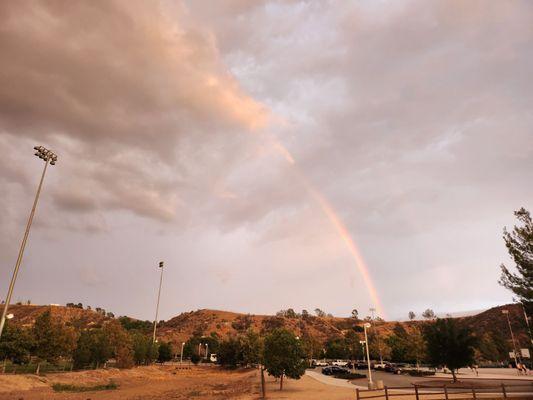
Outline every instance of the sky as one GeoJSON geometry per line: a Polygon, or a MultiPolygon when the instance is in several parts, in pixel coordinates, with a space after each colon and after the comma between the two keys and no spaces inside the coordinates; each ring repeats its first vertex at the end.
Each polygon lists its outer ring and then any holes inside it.
{"type": "Polygon", "coordinates": [[[512,301],[512,295],[498,284],[501,262],[512,267],[502,239],[502,229],[516,223],[512,212],[522,206],[533,211],[533,4],[528,1],[369,1],[123,1],[5,1],[0,3],[0,210],[0,294],[5,294],[44,163],[33,155],[33,145],[43,145],[58,154],[58,165],[49,167],[13,299],[41,304],[76,302],[143,319],[153,319],[159,278],[158,261],[165,261],[160,317],[166,319],[185,311],[207,308],[262,314],[289,308],[313,310],[317,307],[333,315],[348,316],[354,307],[364,317],[372,307],[389,320],[431,308],[440,313],[481,309],[512,301]]]}

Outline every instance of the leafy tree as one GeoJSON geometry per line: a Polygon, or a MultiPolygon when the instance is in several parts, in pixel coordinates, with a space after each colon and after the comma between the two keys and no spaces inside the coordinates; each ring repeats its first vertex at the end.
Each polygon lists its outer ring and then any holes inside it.
{"type": "Polygon", "coordinates": [[[139,365],[143,365],[150,364],[158,358],[158,346],[152,342],[152,338],[149,337],[142,333],[138,332],[134,332],[130,334],[130,336],[132,341],[133,357],[135,364],[139,365]]]}
{"type": "Polygon", "coordinates": [[[451,370],[453,378],[453,382],[457,382],[456,373],[457,369],[473,364],[474,360],[474,350],[477,340],[470,329],[466,327],[459,327],[453,319],[450,318],[446,319],[438,319],[425,327],[424,334],[427,344],[428,361],[434,366],[445,366],[451,370]]]}
{"type": "Polygon", "coordinates": [[[349,331],[346,335],[345,340],[348,349],[349,355],[350,360],[356,360],[360,358],[365,358],[361,346],[360,341],[360,337],[353,331],[349,331]]]}
{"type": "Polygon", "coordinates": [[[133,350],[133,346],[131,338],[118,320],[111,320],[104,325],[103,329],[103,333],[109,341],[112,355],[117,360],[117,367],[122,368],[129,368],[134,365],[133,350]]]}
{"type": "Polygon", "coordinates": [[[320,309],[318,308],[317,307],[314,311],[316,315],[317,316],[322,318],[326,316],[326,313],[320,309]]]}
{"type": "Polygon", "coordinates": [[[304,309],[303,311],[302,309],[301,315],[304,320],[309,318],[309,316],[310,316],[308,311],[304,309]]]}
{"type": "Polygon", "coordinates": [[[504,264],[501,264],[502,273],[499,283],[513,292],[526,307],[530,313],[533,311],[533,222],[529,212],[523,208],[514,213],[517,218],[521,223],[520,227],[515,225],[511,233],[504,228],[503,238],[509,253],[515,264],[516,273],[511,273],[504,264]]]}
{"type": "Polygon", "coordinates": [[[369,348],[370,357],[374,359],[380,359],[380,361],[387,360],[385,359],[390,359],[391,355],[391,350],[387,343],[385,342],[375,329],[371,329],[368,334],[369,348]]]}
{"type": "Polygon", "coordinates": [[[73,353],[74,368],[79,369],[91,365],[97,368],[101,365],[107,362],[112,355],[112,349],[109,342],[102,329],[96,329],[92,330],[88,330],[82,331],[78,339],[76,348],[73,353]]]}
{"type": "Polygon", "coordinates": [[[323,358],[324,356],[323,346],[322,342],[308,332],[308,331],[304,331],[300,340],[302,348],[308,359],[319,358],[323,358]]]}
{"type": "Polygon", "coordinates": [[[230,367],[236,367],[242,364],[244,360],[243,351],[243,346],[240,338],[236,337],[231,337],[226,340],[221,342],[219,348],[217,355],[218,362],[223,366],[230,367]]]}
{"type": "Polygon", "coordinates": [[[297,318],[297,315],[294,309],[290,308],[286,310],[285,315],[288,318],[297,318]]]}
{"type": "Polygon", "coordinates": [[[408,316],[409,320],[411,320],[411,321],[415,319],[416,318],[416,314],[412,311],[409,311],[408,316]]]}
{"type": "Polygon", "coordinates": [[[285,375],[290,378],[298,379],[305,373],[305,361],[302,359],[304,355],[299,341],[292,332],[285,329],[276,329],[265,338],[264,353],[264,364],[269,374],[280,379],[280,390],[283,390],[283,378],[285,375]]]}
{"type": "Polygon", "coordinates": [[[331,338],[325,343],[325,347],[326,353],[325,351],[326,358],[333,359],[344,359],[349,358],[350,350],[346,341],[343,337],[334,337],[336,338],[331,338]]]}
{"type": "Polygon", "coordinates": [[[31,351],[34,346],[33,339],[30,332],[26,329],[13,326],[6,322],[0,342],[0,359],[10,359],[13,363],[20,364],[28,362],[31,351]]]}
{"type": "Polygon", "coordinates": [[[434,319],[436,318],[435,314],[433,310],[428,308],[422,313],[422,317],[429,320],[434,319]]]}
{"type": "Polygon", "coordinates": [[[158,350],[158,361],[161,363],[167,362],[173,359],[172,349],[170,343],[164,342],[160,342],[158,350]]]}
{"type": "Polygon", "coordinates": [[[71,327],[66,327],[57,319],[52,316],[49,310],[43,313],[36,318],[32,331],[34,339],[35,348],[34,353],[40,360],[56,364],[60,357],[71,355],[75,347],[77,339],[76,334],[71,327]]]}
{"type": "Polygon", "coordinates": [[[136,320],[126,316],[119,316],[118,320],[124,329],[129,331],[134,330],[140,331],[146,333],[152,332],[153,326],[153,322],[149,321],[136,320]]]}
{"type": "Polygon", "coordinates": [[[242,315],[237,317],[232,323],[232,328],[239,332],[246,332],[253,324],[253,317],[249,314],[245,314],[247,315],[242,315]]]}
{"type": "Polygon", "coordinates": [[[257,333],[250,329],[242,339],[241,343],[242,347],[242,359],[244,364],[249,365],[259,364],[262,360],[263,348],[263,342],[261,338],[257,333]]]}
{"type": "Polygon", "coordinates": [[[277,316],[273,316],[271,317],[265,317],[262,322],[262,326],[261,333],[264,334],[268,333],[276,329],[278,329],[284,327],[285,323],[285,319],[277,316]]]}
{"type": "Polygon", "coordinates": [[[358,311],[357,309],[353,309],[351,313],[351,318],[355,320],[356,321],[358,321],[358,311]]]}

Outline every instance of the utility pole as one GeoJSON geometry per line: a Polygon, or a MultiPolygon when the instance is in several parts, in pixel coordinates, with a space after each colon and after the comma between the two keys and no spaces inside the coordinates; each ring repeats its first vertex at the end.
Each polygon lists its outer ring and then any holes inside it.
{"type": "Polygon", "coordinates": [[[157,300],[156,311],[154,323],[153,338],[153,344],[155,344],[156,340],[156,333],[158,318],[158,314],[160,299],[161,290],[163,278],[164,262],[162,261],[160,262],[159,263],[159,267],[161,271],[160,276],[160,282],[157,300]]]}
{"type": "Polygon", "coordinates": [[[182,364],[183,360],[183,354],[185,342],[182,342],[181,348],[180,359],[180,365],[182,364]]]}
{"type": "Polygon", "coordinates": [[[45,164],[37,190],[26,228],[21,245],[12,276],[8,290],[1,318],[0,319],[0,336],[1,338],[9,306],[17,277],[23,257],[30,230],[37,206],[44,179],[47,169],[48,164],[55,165],[58,158],[56,154],[42,146],[34,146],[35,156],[36,156],[45,161],[45,164]]]}

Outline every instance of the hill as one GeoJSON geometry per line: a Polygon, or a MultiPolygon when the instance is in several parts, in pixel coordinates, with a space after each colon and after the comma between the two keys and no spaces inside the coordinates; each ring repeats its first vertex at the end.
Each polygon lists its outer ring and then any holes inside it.
{"type": "MultiPolygon", "coordinates": [[[[263,334],[274,328],[283,327],[289,329],[299,336],[308,335],[323,343],[332,338],[344,336],[350,331],[354,331],[362,337],[362,326],[364,321],[355,321],[351,318],[325,317],[287,313],[283,316],[255,315],[215,310],[202,309],[196,311],[186,312],[159,324],[158,335],[162,340],[171,342],[177,348],[192,336],[206,336],[215,335],[222,339],[242,333],[249,329],[263,334]]],[[[470,327],[480,337],[487,334],[496,334],[504,338],[510,345],[510,337],[507,319],[502,310],[507,308],[518,347],[528,347],[529,338],[522,308],[517,303],[492,308],[475,315],[455,318],[460,324],[470,327]]],[[[12,305],[9,312],[15,314],[10,323],[27,327],[32,326],[36,317],[47,310],[66,324],[73,325],[80,328],[100,327],[106,320],[110,320],[114,316],[106,315],[100,311],[61,306],[17,305],[12,305]]],[[[383,338],[388,337],[397,323],[402,324],[408,331],[414,326],[419,326],[427,322],[421,320],[400,322],[372,321],[372,330],[383,338]]],[[[149,327],[150,323],[147,321],[142,323],[149,327]]],[[[130,321],[137,321],[131,317],[130,321]]],[[[151,329],[145,329],[146,333],[151,329]]]]}

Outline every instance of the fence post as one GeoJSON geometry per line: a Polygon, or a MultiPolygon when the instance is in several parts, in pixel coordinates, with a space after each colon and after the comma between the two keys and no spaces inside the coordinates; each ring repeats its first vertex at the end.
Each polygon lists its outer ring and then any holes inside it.
{"type": "Polygon", "coordinates": [[[473,400],[476,400],[476,396],[475,387],[472,387],[472,390],[473,400]]]}
{"type": "Polygon", "coordinates": [[[265,399],[266,397],[265,387],[265,383],[264,370],[262,365],[261,368],[261,383],[262,399],[265,399]]]}
{"type": "Polygon", "coordinates": [[[448,393],[447,386],[445,385],[443,386],[444,390],[445,400],[448,400],[448,393]]]}
{"type": "Polygon", "coordinates": [[[502,388],[503,398],[506,399],[507,399],[507,395],[504,383],[501,384],[502,388]]]}
{"type": "Polygon", "coordinates": [[[419,400],[418,386],[416,384],[414,385],[415,391],[416,400],[419,400]]]}
{"type": "Polygon", "coordinates": [[[387,400],[389,399],[388,392],[388,388],[389,387],[385,386],[385,399],[387,400]]]}
{"type": "Polygon", "coordinates": [[[359,388],[356,388],[356,399],[359,400],[360,398],[359,392],[359,388]]]}

